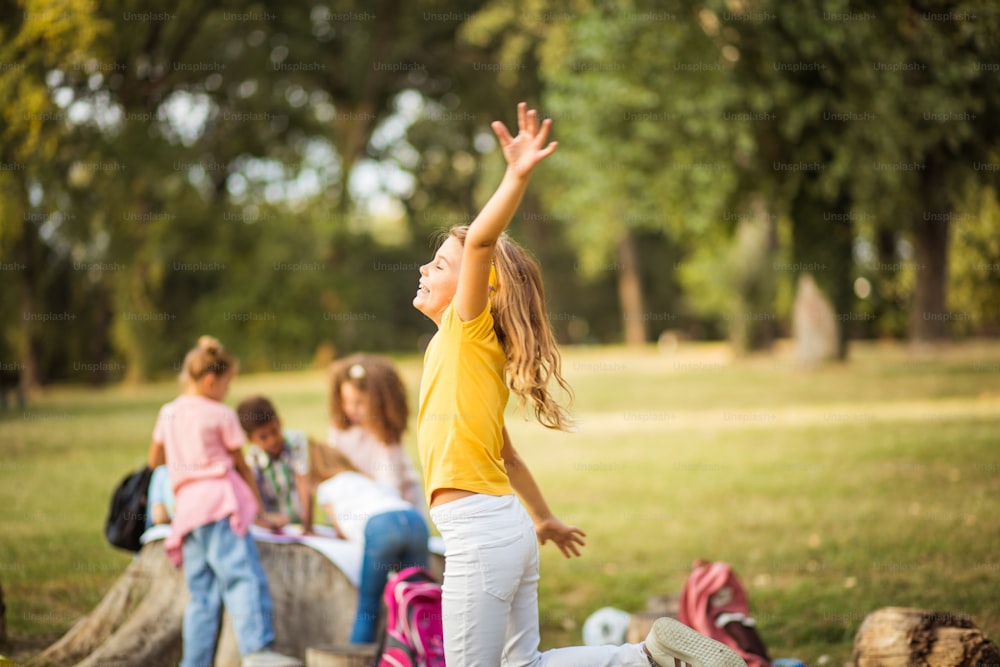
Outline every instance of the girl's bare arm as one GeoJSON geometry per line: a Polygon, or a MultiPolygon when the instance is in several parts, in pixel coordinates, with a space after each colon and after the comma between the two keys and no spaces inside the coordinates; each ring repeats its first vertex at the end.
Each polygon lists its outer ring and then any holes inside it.
{"type": "Polygon", "coordinates": [[[501,453],[511,484],[527,508],[534,524],[539,543],[544,545],[550,538],[567,558],[580,555],[579,547],[584,545],[585,532],[574,526],[568,526],[553,515],[544,498],[538,485],[526,464],[514,448],[505,426],[503,432],[504,445],[501,453]]]}
{"type": "Polygon", "coordinates": [[[495,244],[511,220],[519,205],[534,167],[554,152],[557,142],[546,143],[552,121],[547,119],[539,125],[537,110],[529,110],[524,102],[518,104],[518,134],[512,137],[503,123],[497,120],[491,125],[500,143],[507,165],[504,176],[496,191],[470,225],[464,244],[462,263],[454,304],[459,317],[463,322],[477,317],[485,308],[488,298],[488,285],[495,244]]]}
{"type": "Polygon", "coordinates": [[[157,467],[166,463],[165,454],[165,448],[163,442],[151,441],[151,443],[148,454],[147,463],[149,468],[154,469],[157,467]]]}

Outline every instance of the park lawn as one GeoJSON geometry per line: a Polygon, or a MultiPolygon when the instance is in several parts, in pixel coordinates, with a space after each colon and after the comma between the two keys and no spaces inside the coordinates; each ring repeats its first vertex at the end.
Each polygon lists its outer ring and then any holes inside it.
{"type": "MultiPolygon", "coordinates": [[[[684,345],[670,354],[655,349],[583,348],[564,350],[564,370],[576,392],[577,432],[562,435],[523,421],[512,406],[507,420],[516,445],[528,461],[557,514],[588,532],[584,558],[565,561],[552,546],[544,547],[540,608],[544,648],[579,642],[581,622],[600,606],[640,611],[650,596],[678,592],[694,558],[730,561],[747,586],[752,611],[773,656],[795,656],[810,664],[849,662],[854,634],[866,614],[883,606],[911,606],[967,614],[995,641],[1000,635],[996,582],[1000,572],[1000,452],[996,444],[1000,411],[1000,344],[975,343],[912,354],[904,347],[855,344],[849,365],[797,371],[786,354],[732,361],[720,345],[684,345]]],[[[22,413],[0,418],[0,502],[5,511],[0,549],[0,578],[6,598],[10,656],[24,659],[50,643],[93,607],[128,563],[129,555],[106,545],[101,532],[109,496],[120,477],[143,461],[157,409],[177,392],[170,382],[134,387],[52,389],[22,413]]],[[[273,397],[285,423],[324,438],[326,425],[326,379],[322,371],[238,376],[227,403],[257,392],[273,397]]],[[[398,360],[415,402],[420,359],[407,356],[398,360]]]]}

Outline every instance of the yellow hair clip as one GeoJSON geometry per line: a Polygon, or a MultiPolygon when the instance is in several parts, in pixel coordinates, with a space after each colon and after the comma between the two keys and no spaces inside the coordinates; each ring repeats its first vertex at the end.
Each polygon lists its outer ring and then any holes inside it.
{"type": "Polygon", "coordinates": [[[497,275],[495,267],[495,264],[491,263],[488,286],[489,292],[492,295],[497,289],[497,275]]]}

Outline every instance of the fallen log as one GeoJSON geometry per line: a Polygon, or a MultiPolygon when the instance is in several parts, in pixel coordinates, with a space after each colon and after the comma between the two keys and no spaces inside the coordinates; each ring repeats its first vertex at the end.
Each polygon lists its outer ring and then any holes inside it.
{"type": "Polygon", "coordinates": [[[853,661],[856,667],[976,667],[1000,664],[1000,651],[994,643],[985,637],[968,616],[944,612],[935,612],[918,609],[890,607],[871,612],[863,621],[855,637],[853,649],[853,661]]]}
{"type": "MultiPolygon", "coordinates": [[[[175,568],[167,558],[162,539],[145,545],[123,574],[93,611],[78,621],[61,639],[30,661],[26,667],[94,667],[112,665],[116,667],[174,667],[180,659],[182,648],[181,634],[183,613],[189,597],[182,570],[175,568]]],[[[257,546],[272,597],[277,650],[303,659],[309,646],[347,645],[357,605],[357,589],[342,571],[316,550],[302,544],[258,542],[257,546]]],[[[240,661],[234,633],[228,615],[224,614],[216,654],[215,667],[239,667],[240,661]]],[[[431,554],[431,570],[440,578],[443,568],[443,557],[431,554]]]]}

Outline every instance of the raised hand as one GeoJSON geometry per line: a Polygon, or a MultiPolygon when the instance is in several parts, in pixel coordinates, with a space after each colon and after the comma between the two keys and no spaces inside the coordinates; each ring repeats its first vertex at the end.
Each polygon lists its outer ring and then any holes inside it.
{"type": "Polygon", "coordinates": [[[574,526],[568,526],[555,517],[551,516],[535,522],[535,529],[539,544],[544,545],[549,539],[554,542],[566,558],[580,555],[578,546],[584,546],[584,531],[574,526]]]}
{"type": "Polygon", "coordinates": [[[498,120],[490,124],[498,139],[509,170],[521,177],[526,177],[538,163],[553,153],[557,146],[557,142],[546,143],[551,126],[551,118],[539,123],[537,110],[528,109],[526,103],[522,102],[517,106],[518,124],[518,134],[512,137],[504,124],[498,120]]]}

